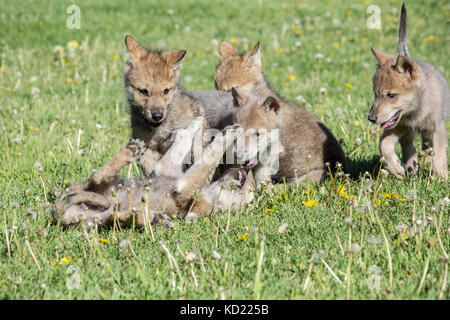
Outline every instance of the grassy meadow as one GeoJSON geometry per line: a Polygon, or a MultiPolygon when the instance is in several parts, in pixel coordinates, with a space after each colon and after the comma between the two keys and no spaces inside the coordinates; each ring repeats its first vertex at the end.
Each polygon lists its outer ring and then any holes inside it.
{"type": "MultiPolygon", "coordinates": [[[[440,182],[430,172],[429,155],[420,153],[420,173],[401,181],[380,171],[378,144],[380,129],[366,120],[373,98],[371,77],[376,67],[370,46],[395,54],[401,1],[384,0],[270,1],[144,0],[130,1],[82,0],[76,1],[19,0],[0,2],[0,299],[450,299],[448,270],[450,241],[449,184],[440,182]],[[263,192],[247,207],[237,212],[223,212],[190,224],[180,220],[173,221],[174,229],[138,229],[64,230],[52,222],[50,207],[68,185],[81,181],[107,161],[130,136],[128,109],[123,90],[124,38],[128,33],[153,49],[187,49],[180,78],[182,85],[192,91],[214,88],[213,76],[218,59],[219,40],[227,40],[241,51],[250,49],[257,41],[261,41],[263,70],[272,87],[287,99],[305,107],[321,119],[342,143],[351,165],[351,177],[337,176],[319,185],[300,185],[289,190],[280,185],[274,196],[263,192]],[[369,4],[380,7],[381,29],[372,31],[366,26],[369,4]],[[68,9],[74,3],[80,8],[80,29],[67,29],[68,9]]],[[[449,44],[450,2],[443,0],[407,1],[409,49],[411,56],[435,64],[450,79],[449,44]]],[[[134,176],[141,174],[135,164],[123,170],[123,175],[134,176]]]]}

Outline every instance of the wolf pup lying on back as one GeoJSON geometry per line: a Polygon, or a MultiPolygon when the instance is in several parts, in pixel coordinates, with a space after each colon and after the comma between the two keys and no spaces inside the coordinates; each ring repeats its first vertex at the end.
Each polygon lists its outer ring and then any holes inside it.
{"type": "Polygon", "coordinates": [[[413,138],[415,132],[421,133],[423,149],[432,148],[434,155],[432,161],[432,169],[443,181],[448,179],[447,155],[446,150],[447,144],[446,121],[449,115],[450,103],[450,92],[446,80],[440,71],[430,64],[410,58],[407,45],[407,15],[404,3],[401,12],[398,47],[399,55],[391,55],[372,49],[377,61],[377,69],[373,77],[373,87],[375,98],[368,117],[369,121],[380,125],[384,130],[380,140],[380,154],[385,157],[385,164],[388,170],[399,179],[405,175],[405,169],[410,174],[415,174],[418,169],[418,160],[413,138]],[[395,153],[395,146],[397,142],[401,143],[404,167],[395,153]]]}
{"type": "Polygon", "coordinates": [[[272,148],[271,152],[280,153],[278,177],[285,178],[289,184],[297,181],[304,182],[308,176],[311,181],[319,181],[328,174],[327,161],[334,172],[337,163],[341,164],[344,172],[348,172],[347,160],[341,146],[329,130],[310,112],[301,107],[288,102],[270,88],[264,78],[262,71],[259,43],[250,51],[242,55],[238,54],[229,43],[222,41],[220,47],[220,57],[214,78],[218,89],[225,91],[232,91],[237,108],[236,113],[236,123],[241,124],[245,131],[246,142],[256,141],[255,137],[261,138],[261,131],[267,133],[274,129],[280,132],[280,144],[270,146],[263,143],[257,144],[260,149],[250,153],[252,147],[247,143],[245,148],[236,152],[237,159],[244,162],[249,167],[255,166],[255,180],[258,186],[264,182],[270,180],[271,168],[267,167],[274,163],[270,160],[264,165],[259,164],[258,156],[268,148],[272,148]]]}
{"type": "Polygon", "coordinates": [[[253,199],[253,177],[244,169],[232,168],[225,172],[221,178],[211,184],[207,184],[207,178],[215,170],[225,150],[243,130],[237,126],[226,128],[224,136],[217,136],[205,149],[201,160],[195,163],[183,174],[182,169],[182,160],[190,151],[194,136],[201,126],[203,119],[197,118],[185,129],[177,131],[175,140],[168,151],[156,165],[161,165],[161,176],[134,180],[124,180],[117,176],[117,172],[132,161],[139,160],[145,150],[145,146],[142,141],[133,139],[123,146],[116,156],[90,177],[87,181],[69,188],[66,193],[55,204],[52,209],[53,218],[64,226],[76,226],[82,223],[86,228],[96,223],[102,226],[113,225],[114,219],[122,225],[153,225],[168,224],[171,217],[184,218],[187,214],[194,215],[206,215],[221,209],[226,209],[230,206],[234,210],[253,199]],[[196,196],[197,189],[201,192],[196,196]]]}
{"type": "MultiPolygon", "coordinates": [[[[179,78],[182,60],[185,55],[186,50],[178,50],[159,52],[152,51],[142,48],[132,37],[126,36],[125,41],[127,52],[127,62],[125,66],[124,80],[126,96],[130,107],[132,134],[133,138],[143,140],[148,148],[139,162],[147,175],[151,175],[155,164],[168,149],[172,145],[171,136],[174,130],[184,128],[196,117],[204,115],[204,110],[201,103],[179,85],[179,78]]],[[[205,146],[201,141],[193,144],[200,147],[205,146]]],[[[203,129],[207,128],[207,122],[203,119],[203,129]]],[[[201,129],[196,140],[201,137],[201,129]]],[[[197,155],[202,150],[197,150],[197,155]]]]}

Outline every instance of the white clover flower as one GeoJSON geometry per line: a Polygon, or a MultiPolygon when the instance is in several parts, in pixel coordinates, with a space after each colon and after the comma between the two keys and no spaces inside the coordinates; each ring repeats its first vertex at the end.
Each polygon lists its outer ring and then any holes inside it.
{"type": "Polygon", "coordinates": [[[337,115],[338,116],[343,114],[343,110],[340,108],[335,108],[334,112],[336,116],[337,115]]]}
{"type": "Polygon", "coordinates": [[[362,142],[361,138],[356,138],[355,140],[355,144],[356,146],[360,146],[362,142]]]}
{"type": "Polygon", "coordinates": [[[345,221],[347,224],[351,224],[353,221],[354,220],[350,217],[347,217],[345,220],[345,221]]]}
{"type": "Polygon", "coordinates": [[[193,79],[192,78],[190,75],[185,75],[187,76],[184,76],[183,80],[188,83],[192,82],[193,79]]]}
{"type": "Polygon", "coordinates": [[[173,15],[174,14],[174,10],[172,9],[168,9],[167,12],[168,15],[173,15]]]}
{"type": "Polygon", "coordinates": [[[360,244],[354,243],[350,246],[349,251],[355,253],[359,253],[361,249],[359,245],[360,244]]]}
{"type": "Polygon", "coordinates": [[[300,47],[302,45],[301,41],[296,41],[295,43],[295,47],[300,47]]]}
{"type": "Polygon", "coordinates": [[[321,87],[319,91],[321,93],[319,94],[324,94],[327,90],[325,87],[321,87]]]}
{"type": "Polygon", "coordinates": [[[36,82],[38,79],[36,76],[32,76],[31,78],[30,76],[29,82],[32,83],[36,82]]]}
{"type": "Polygon", "coordinates": [[[186,26],[184,29],[184,32],[189,33],[191,31],[191,27],[190,26],[186,26]]]}
{"type": "Polygon", "coordinates": [[[13,201],[11,204],[11,208],[14,209],[18,209],[19,207],[19,203],[17,201],[13,201]]]}
{"type": "Polygon", "coordinates": [[[18,71],[17,71],[15,75],[17,79],[18,78],[21,78],[22,76],[22,72],[18,71]]]}
{"type": "Polygon", "coordinates": [[[370,66],[371,65],[365,62],[362,64],[362,66],[364,69],[368,69],[370,66]]]}

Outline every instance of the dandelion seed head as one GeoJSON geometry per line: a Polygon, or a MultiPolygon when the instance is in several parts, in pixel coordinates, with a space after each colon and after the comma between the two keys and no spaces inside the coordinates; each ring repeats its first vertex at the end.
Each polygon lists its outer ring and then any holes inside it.
{"type": "Polygon", "coordinates": [[[33,168],[39,171],[42,171],[43,170],[42,166],[40,162],[35,162],[33,166],[35,167],[33,168]]]}
{"type": "Polygon", "coordinates": [[[211,254],[212,258],[215,260],[219,260],[221,259],[221,255],[215,250],[213,250],[211,254]]]}
{"type": "Polygon", "coordinates": [[[189,252],[185,252],[185,258],[187,263],[191,263],[195,261],[197,256],[196,255],[196,254],[190,251],[189,252]]]}
{"type": "Polygon", "coordinates": [[[283,234],[287,229],[288,225],[289,224],[285,223],[283,224],[278,228],[278,232],[281,234],[283,234]]]}
{"type": "Polygon", "coordinates": [[[126,251],[131,247],[131,243],[130,240],[126,239],[127,240],[122,240],[119,244],[119,249],[122,251],[126,251]]]}
{"type": "Polygon", "coordinates": [[[198,219],[198,214],[194,212],[190,212],[186,215],[185,219],[186,223],[195,223],[198,219]]]}

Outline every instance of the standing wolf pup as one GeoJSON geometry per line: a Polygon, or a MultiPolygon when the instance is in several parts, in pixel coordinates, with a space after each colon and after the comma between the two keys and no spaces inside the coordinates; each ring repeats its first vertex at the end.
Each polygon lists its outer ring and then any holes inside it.
{"type": "MultiPolygon", "coordinates": [[[[174,131],[186,127],[196,117],[204,115],[204,110],[201,103],[179,85],[179,76],[183,58],[186,54],[186,50],[178,50],[159,52],[152,51],[142,48],[132,37],[126,36],[125,41],[127,52],[127,62],[125,66],[124,80],[126,96],[130,107],[132,132],[133,138],[143,140],[148,147],[140,161],[141,166],[147,176],[151,174],[155,164],[169,148],[172,142],[170,137],[174,131]]],[[[195,147],[205,146],[203,142],[194,143],[194,152],[202,152],[195,147]]],[[[202,128],[207,128],[207,122],[204,118],[202,128]]],[[[196,139],[201,138],[202,130],[200,130],[196,139]]]]}
{"type": "Polygon", "coordinates": [[[388,170],[399,179],[405,175],[405,169],[410,174],[415,174],[418,169],[418,159],[416,150],[413,143],[414,132],[421,133],[423,149],[432,148],[434,155],[432,159],[432,170],[445,182],[448,178],[447,155],[446,150],[447,144],[446,121],[449,115],[450,103],[450,92],[446,80],[440,71],[430,64],[410,58],[407,45],[407,12],[404,4],[402,5],[397,56],[391,55],[372,49],[377,61],[377,69],[373,77],[373,87],[375,98],[368,117],[369,121],[380,125],[384,130],[380,140],[380,154],[385,157],[385,164],[388,170]],[[398,141],[401,145],[404,167],[395,153],[395,146],[398,141]]]}
{"type": "MultiPolygon", "coordinates": [[[[255,180],[258,185],[269,180],[271,168],[266,165],[261,165],[258,156],[268,148],[272,148],[271,152],[280,153],[278,177],[285,178],[288,183],[305,181],[307,177],[312,181],[319,181],[328,174],[327,161],[330,165],[332,170],[336,170],[336,164],[340,163],[344,172],[348,172],[348,166],[346,157],[339,143],[323,123],[310,112],[301,107],[288,102],[270,88],[264,78],[262,71],[259,43],[250,51],[242,55],[238,54],[229,42],[221,41],[219,55],[219,61],[214,78],[217,89],[225,91],[232,91],[237,108],[236,113],[236,122],[244,127],[247,142],[254,141],[256,136],[260,139],[261,131],[279,130],[280,136],[279,145],[272,146],[262,143],[258,143],[258,149],[251,153],[252,146],[247,143],[245,148],[236,152],[237,160],[244,161],[247,166],[255,166],[255,180]]],[[[267,161],[269,166],[274,162],[267,161]]]]}

